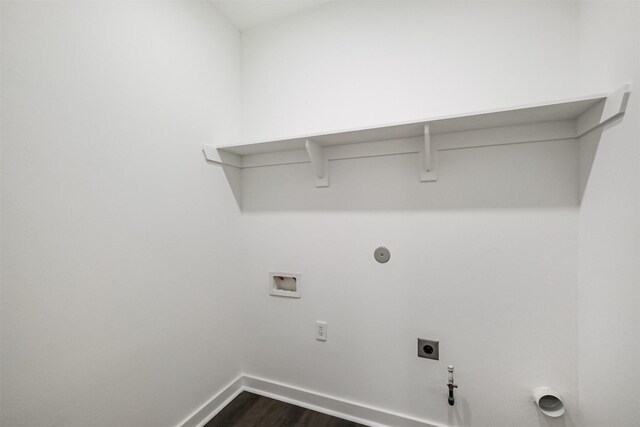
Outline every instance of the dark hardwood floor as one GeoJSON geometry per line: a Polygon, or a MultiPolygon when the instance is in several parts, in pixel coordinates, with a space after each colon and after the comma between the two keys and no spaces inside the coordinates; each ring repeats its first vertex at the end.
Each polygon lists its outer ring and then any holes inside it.
{"type": "Polygon", "coordinates": [[[211,420],[204,427],[292,427],[364,427],[360,424],[352,422],[262,396],[247,392],[242,392],[211,420]]]}

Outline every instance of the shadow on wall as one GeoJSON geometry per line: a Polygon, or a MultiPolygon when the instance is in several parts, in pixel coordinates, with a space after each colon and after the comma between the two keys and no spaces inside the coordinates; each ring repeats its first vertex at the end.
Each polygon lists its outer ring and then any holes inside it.
{"type": "Polygon", "coordinates": [[[566,412],[565,414],[560,417],[555,418],[549,417],[543,414],[537,409],[538,424],[542,427],[573,427],[577,425],[575,421],[570,412],[566,412]]]}
{"type": "Polygon", "coordinates": [[[317,189],[311,163],[250,168],[242,170],[242,211],[249,212],[313,211],[369,211],[494,208],[499,209],[578,206],[579,202],[578,177],[578,141],[567,140],[472,148],[443,150],[438,152],[438,182],[419,182],[419,154],[409,154],[329,161],[329,187],[317,189]]]}

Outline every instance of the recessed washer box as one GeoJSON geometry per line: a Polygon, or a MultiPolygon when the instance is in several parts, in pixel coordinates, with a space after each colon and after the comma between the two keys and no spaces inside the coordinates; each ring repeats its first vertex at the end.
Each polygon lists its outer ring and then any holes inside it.
{"type": "Polygon", "coordinates": [[[269,273],[269,293],[272,295],[285,297],[300,298],[300,273],[270,272],[269,273]]]}

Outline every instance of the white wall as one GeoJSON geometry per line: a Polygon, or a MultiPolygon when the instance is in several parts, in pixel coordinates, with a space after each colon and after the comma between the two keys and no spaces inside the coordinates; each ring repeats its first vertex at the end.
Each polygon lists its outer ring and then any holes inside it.
{"type": "Polygon", "coordinates": [[[605,133],[577,221],[578,145],[570,141],[442,152],[439,183],[419,183],[413,155],[331,162],[331,188],[315,189],[309,164],[246,170],[243,176],[245,213],[241,219],[221,169],[204,164],[198,146],[239,140],[239,93],[242,89],[245,141],[421,118],[610,90],[627,81],[639,82],[637,44],[640,11],[637,3],[511,2],[339,2],[250,30],[242,35],[242,71],[238,33],[206,2],[2,2],[2,10],[2,425],[174,425],[241,371],[449,425],[499,426],[576,425],[634,426],[638,419],[639,276],[638,103],[633,96],[625,120],[605,133]],[[566,391],[568,415],[557,423],[542,418],[529,401],[529,389],[547,383],[566,391]],[[303,272],[303,296],[299,301],[268,297],[266,279],[269,269],[303,272]],[[416,358],[417,336],[440,339],[442,356],[439,363],[416,358]],[[446,364],[455,363],[458,401],[453,409],[446,404],[446,364]],[[392,262],[381,266],[372,260],[372,250],[381,243],[392,250],[392,262]],[[329,341],[314,341],[314,321],[328,320],[329,341]],[[610,344],[593,353],[593,340],[610,344]],[[582,418],[577,420],[578,390],[582,418]]]}
{"type": "MultiPolygon", "coordinates": [[[[633,89],[624,120],[605,131],[599,145],[580,211],[580,268],[579,309],[580,317],[579,370],[581,426],[636,426],[640,424],[640,284],[640,107],[638,86],[640,82],[640,2],[590,2],[580,3],[580,84],[583,91],[597,91],[610,90],[625,82],[632,82],[633,89]]],[[[587,148],[591,142],[586,137],[583,146],[587,148]]]]}
{"type": "MultiPolygon", "coordinates": [[[[448,425],[517,426],[556,425],[542,418],[531,403],[530,390],[537,385],[553,385],[567,392],[568,415],[558,425],[574,425],[577,411],[577,144],[573,141],[441,152],[438,183],[418,183],[417,158],[410,155],[330,162],[331,188],[315,189],[310,164],[243,170],[244,207],[243,224],[249,313],[246,372],[448,425]],[[266,295],[268,270],[300,271],[304,280],[301,300],[280,299],[266,295]],[[442,356],[439,363],[416,358],[416,337],[440,339],[442,356]],[[446,403],[446,364],[456,364],[459,403],[452,409],[446,403]],[[387,245],[393,254],[388,265],[375,264],[372,254],[377,245],[387,245]],[[314,340],[314,324],[317,319],[328,321],[328,342],[314,340]]],[[[577,94],[577,3],[502,2],[341,2],[243,33],[243,132],[248,140],[303,134],[560,98],[577,94]]]]}
{"type": "Polygon", "coordinates": [[[155,426],[176,424],[239,373],[237,330],[229,319],[236,317],[238,248],[234,243],[240,217],[222,171],[205,163],[199,149],[202,142],[237,140],[239,117],[239,34],[206,2],[2,2],[2,13],[2,422],[2,426],[155,426]]]}
{"type": "Polygon", "coordinates": [[[577,5],[573,2],[539,2],[357,1],[341,1],[243,32],[243,131],[245,140],[256,140],[424,118],[573,96],[576,92],[577,38],[577,5]]]}

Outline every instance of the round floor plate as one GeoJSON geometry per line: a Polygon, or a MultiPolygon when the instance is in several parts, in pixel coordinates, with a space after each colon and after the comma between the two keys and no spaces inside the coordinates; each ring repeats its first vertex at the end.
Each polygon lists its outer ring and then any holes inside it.
{"type": "Polygon", "coordinates": [[[374,252],[374,257],[378,263],[385,263],[389,261],[390,257],[390,251],[385,247],[381,246],[381,247],[376,248],[374,252]]]}

